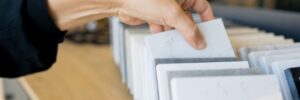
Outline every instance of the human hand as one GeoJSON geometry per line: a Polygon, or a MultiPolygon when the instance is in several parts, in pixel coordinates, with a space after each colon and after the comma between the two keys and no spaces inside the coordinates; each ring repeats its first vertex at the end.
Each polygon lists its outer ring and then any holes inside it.
{"type": "Polygon", "coordinates": [[[150,30],[152,33],[156,33],[173,29],[173,27],[178,30],[191,46],[198,49],[206,47],[205,40],[202,35],[201,30],[198,29],[197,26],[192,19],[190,14],[188,14],[184,11],[188,11],[192,10],[199,14],[202,20],[202,21],[206,21],[214,19],[213,13],[209,4],[206,0],[177,0],[177,2],[174,0],[118,0],[122,3],[118,10],[117,15],[121,21],[127,24],[132,25],[138,25],[146,22],[150,25],[150,30]]]}
{"type": "Polygon", "coordinates": [[[148,22],[150,26],[150,31],[153,33],[157,33],[163,31],[169,30],[173,28],[177,29],[192,47],[200,49],[205,47],[205,41],[201,33],[201,32],[191,18],[191,16],[184,11],[192,10],[199,14],[203,22],[214,19],[213,13],[209,4],[206,0],[149,0],[48,0],[48,7],[50,13],[57,25],[61,30],[67,30],[81,25],[91,21],[100,19],[112,16],[118,16],[122,22],[132,25],[136,25],[148,22]]]}

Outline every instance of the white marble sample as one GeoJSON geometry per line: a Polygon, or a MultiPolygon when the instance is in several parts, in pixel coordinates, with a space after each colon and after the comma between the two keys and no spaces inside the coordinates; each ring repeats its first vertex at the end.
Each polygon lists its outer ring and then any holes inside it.
{"type": "Polygon", "coordinates": [[[171,83],[172,91],[172,100],[283,100],[279,85],[276,76],[272,75],[255,75],[251,76],[227,76],[221,77],[223,76],[215,77],[205,77],[183,78],[177,78],[173,79],[171,83]]]}
{"type": "Polygon", "coordinates": [[[195,49],[188,44],[187,42],[179,32],[175,30],[171,31],[163,32],[158,34],[152,35],[145,37],[146,46],[148,47],[153,57],[153,58],[157,59],[164,58],[194,58],[207,57],[211,58],[222,57],[235,57],[235,55],[228,37],[221,19],[217,19],[203,23],[197,25],[202,31],[207,44],[207,48],[200,50],[195,49]]]}
{"type": "Polygon", "coordinates": [[[147,94],[144,100],[158,100],[158,92],[156,74],[156,70],[155,68],[157,63],[156,60],[162,59],[191,58],[210,58],[231,57],[235,57],[233,49],[229,41],[228,37],[221,19],[214,20],[198,24],[198,26],[202,31],[207,43],[207,47],[205,49],[199,50],[192,48],[187,42],[181,35],[178,31],[174,30],[152,35],[145,37],[145,60],[143,68],[146,72],[145,75],[146,79],[144,83],[146,88],[144,93],[147,94]]]}
{"type": "Polygon", "coordinates": [[[143,37],[150,33],[149,30],[146,25],[138,25],[140,26],[130,27],[126,28],[124,33],[125,35],[125,53],[126,75],[125,73],[127,80],[127,86],[132,94],[133,94],[133,82],[132,78],[133,78],[132,74],[134,69],[132,68],[133,66],[132,62],[133,63],[137,62],[135,61],[141,62],[135,59],[133,61],[133,56],[137,56],[136,51],[134,51],[137,49],[136,46],[134,47],[131,46],[137,44],[140,44],[135,42],[139,42],[134,40],[140,39],[143,39],[143,37]],[[134,48],[135,50],[133,50],[134,48]]]}

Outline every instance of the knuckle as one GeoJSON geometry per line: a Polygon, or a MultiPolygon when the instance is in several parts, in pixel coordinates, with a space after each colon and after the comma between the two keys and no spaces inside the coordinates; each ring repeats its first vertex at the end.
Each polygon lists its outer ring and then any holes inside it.
{"type": "Polygon", "coordinates": [[[172,6],[168,12],[166,16],[164,16],[163,20],[165,21],[166,25],[169,25],[174,27],[177,26],[178,22],[177,19],[181,17],[183,13],[182,8],[179,6],[172,6]]]}
{"type": "Polygon", "coordinates": [[[181,7],[179,6],[175,6],[171,8],[173,9],[169,10],[171,11],[171,15],[176,16],[180,16],[183,12],[181,7]]]}

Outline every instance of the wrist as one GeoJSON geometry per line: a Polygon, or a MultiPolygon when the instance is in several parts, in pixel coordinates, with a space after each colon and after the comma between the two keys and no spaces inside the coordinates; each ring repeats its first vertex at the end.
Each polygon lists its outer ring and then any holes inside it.
{"type": "Polygon", "coordinates": [[[61,30],[65,30],[79,26],[88,22],[116,15],[121,5],[121,4],[120,0],[48,0],[48,6],[50,14],[53,18],[56,23],[56,24],[61,30]]]}

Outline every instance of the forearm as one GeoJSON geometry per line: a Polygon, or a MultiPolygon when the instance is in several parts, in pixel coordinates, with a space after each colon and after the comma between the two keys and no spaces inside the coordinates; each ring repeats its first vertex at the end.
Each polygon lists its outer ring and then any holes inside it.
{"type": "Polygon", "coordinates": [[[116,15],[121,4],[118,0],[48,0],[48,7],[51,14],[51,15],[55,21],[56,25],[62,30],[67,30],[74,27],[79,26],[88,22],[91,21],[104,18],[111,16],[116,15]]]}

